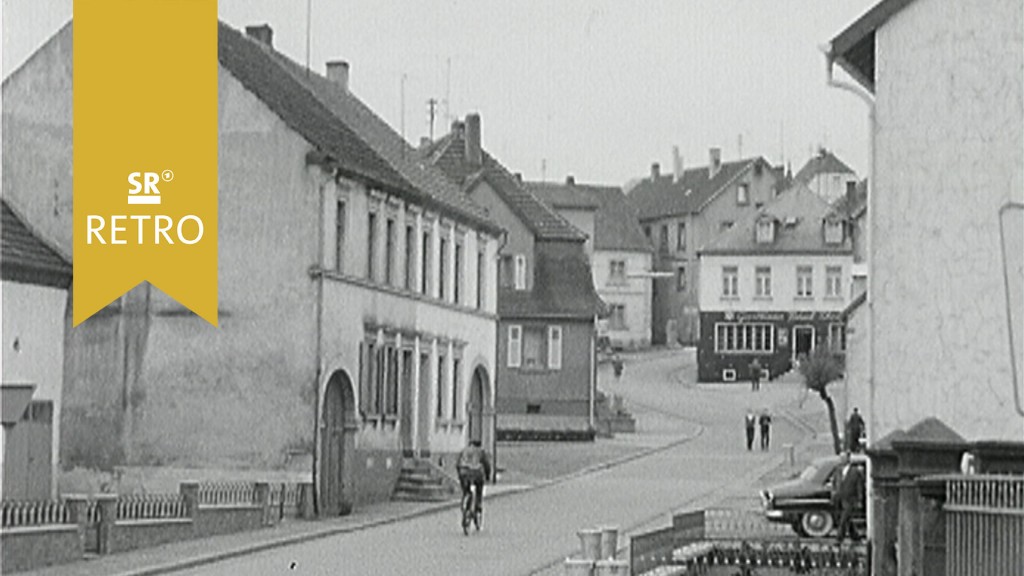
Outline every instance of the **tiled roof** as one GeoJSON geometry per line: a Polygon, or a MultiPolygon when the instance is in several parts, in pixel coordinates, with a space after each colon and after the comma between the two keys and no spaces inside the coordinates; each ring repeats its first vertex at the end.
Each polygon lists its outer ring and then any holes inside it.
{"type": "Polygon", "coordinates": [[[72,279],[72,265],[56,251],[31,231],[24,221],[19,217],[4,199],[0,198],[2,205],[2,233],[2,252],[0,252],[0,274],[3,280],[66,289],[70,286],[72,279]]]}
{"type": "Polygon", "coordinates": [[[586,319],[606,315],[606,306],[594,289],[590,266],[582,251],[569,255],[558,255],[547,252],[541,242],[536,249],[535,282],[531,291],[519,291],[508,288],[500,288],[498,300],[498,315],[503,318],[553,317],[586,319]]]}
{"type": "Polygon", "coordinates": [[[485,215],[485,211],[463,195],[435,171],[418,163],[415,150],[357,98],[343,92],[327,79],[300,66],[279,53],[223,23],[219,23],[219,59],[222,66],[263,102],[290,127],[313,145],[347,176],[367,180],[372,184],[401,195],[495,232],[501,229],[485,215]]]}
{"type": "Polygon", "coordinates": [[[595,250],[612,250],[649,252],[653,249],[640,226],[636,210],[627,200],[621,189],[616,187],[569,183],[562,184],[534,182],[527,182],[527,188],[546,203],[556,209],[560,207],[585,209],[596,205],[593,245],[595,250]]]}
{"type": "Polygon", "coordinates": [[[794,177],[795,182],[807,185],[815,176],[822,174],[855,174],[853,170],[835,156],[832,152],[822,149],[819,154],[809,159],[807,163],[800,169],[794,177]]]}
{"type": "Polygon", "coordinates": [[[827,203],[804,185],[796,184],[765,206],[737,222],[733,227],[717,236],[700,250],[700,254],[847,254],[852,253],[852,242],[847,234],[841,244],[829,245],[824,242],[823,221],[833,211],[827,203]],[[774,243],[757,243],[755,235],[757,221],[765,217],[773,218],[776,222],[774,243]]]}
{"type": "Polygon", "coordinates": [[[655,179],[645,178],[630,190],[628,198],[631,204],[636,207],[640,220],[699,212],[709,200],[741,174],[758,163],[765,169],[773,169],[761,156],[730,162],[724,162],[714,177],[709,178],[709,170],[707,166],[685,170],[681,179],[675,183],[673,175],[661,175],[655,179]]]}
{"type": "Polygon", "coordinates": [[[535,196],[499,162],[484,151],[482,166],[474,166],[465,160],[465,139],[463,129],[456,128],[443,138],[420,151],[423,158],[446,174],[451,181],[456,183],[468,192],[479,180],[486,180],[505,203],[539,240],[566,240],[584,242],[587,236],[574,227],[535,196]]]}

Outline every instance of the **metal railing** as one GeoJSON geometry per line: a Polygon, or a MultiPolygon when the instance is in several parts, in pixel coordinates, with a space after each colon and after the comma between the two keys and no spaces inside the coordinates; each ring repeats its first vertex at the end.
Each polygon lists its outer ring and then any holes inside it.
{"type": "Polygon", "coordinates": [[[1018,576],[1024,573],[1024,476],[966,475],[946,479],[946,502],[943,508],[946,518],[946,574],[950,576],[1018,576]]]}
{"type": "Polygon", "coordinates": [[[256,495],[255,482],[207,482],[199,485],[198,494],[198,505],[225,505],[252,504],[256,503],[256,495]]]}
{"type": "Polygon", "coordinates": [[[146,494],[144,495],[123,495],[118,498],[116,509],[116,520],[137,520],[160,519],[189,518],[188,508],[185,499],[179,494],[146,494]]]}
{"type": "Polygon", "coordinates": [[[69,523],[70,516],[68,508],[64,502],[56,501],[2,501],[2,520],[0,524],[5,528],[52,525],[69,523]]]}

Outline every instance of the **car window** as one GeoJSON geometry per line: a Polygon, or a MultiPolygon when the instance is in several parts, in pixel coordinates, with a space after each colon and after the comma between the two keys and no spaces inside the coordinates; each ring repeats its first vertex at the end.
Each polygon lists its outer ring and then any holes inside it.
{"type": "Polygon", "coordinates": [[[819,471],[819,467],[812,464],[805,469],[800,475],[800,479],[806,481],[813,481],[816,476],[817,476],[819,471]]]}

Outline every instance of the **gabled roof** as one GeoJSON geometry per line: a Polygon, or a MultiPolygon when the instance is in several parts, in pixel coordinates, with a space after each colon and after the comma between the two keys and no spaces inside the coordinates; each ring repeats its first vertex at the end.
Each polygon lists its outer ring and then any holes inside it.
{"type": "Polygon", "coordinates": [[[732,228],[721,233],[700,250],[699,254],[852,254],[852,242],[847,234],[844,241],[837,245],[825,244],[823,232],[823,220],[836,214],[823,199],[803,185],[797,183],[765,206],[736,223],[732,228]],[[757,222],[765,218],[776,220],[775,241],[770,243],[757,243],[755,236],[757,222]]]}
{"type": "Polygon", "coordinates": [[[418,164],[415,150],[409,145],[355,96],[342,93],[341,89],[325,78],[300,66],[283,55],[223,23],[219,23],[218,52],[220,64],[293,130],[317,148],[322,160],[346,176],[368,183],[496,233],[501,229],[488,218],[484,210],[463,195],[435,171],[418,164]]]}
{"type": "Polygon", "coordinates": [[[506,204],[539,240],[562,240],[584,242],[588,237],[546,205],[529,191],[519,179],[511,174],[504,166],[484,150],[482,166],[474,166],[465,159],[465,130],[457,126],[449,134],[420,151],[421,156],[430,164],[437,167],[453,182],[460,185],[466,194],[482,180],[486,180],[506,204]]]}
{"type": "Polygon", "coordinates": [[[569,183],[562,184],[534,182],[526,182],[527,188],[547,204],[555,209],[566,208],[588,209],[596,206],[593,246],[597,250],[636,251],[651,252],[652,248],[649,241],[643,233],[635,209],[627,200],[621,189],[617,187],[569,183]]]}
{"type": "Polygon", "coordinates": [[[875,31],[914,0],[882,0],[833,39],[830,43],[828,57],[837,63],[858,82],[870,91],[874,93],[875,83],[875,31]]]}
{"type": "Polygon", "coordinates": [[[805,185],[810,183],[813,178],[821,174],[855,174],[854,171],[845,164],[830,151],[821,149],[817,155],[809,159],[807,163],[800,169],[794,177],[794,181],[805,185]]]}
{"type": "Polygon", "coordinates": [[[70,286],[72,279],[72,267],[69,261],[63,257],[30,229],[23,219],[17,215],[5,199],[0,198],[2,205],[2,216],[0,238],[2,249],[0,253],[0,276],[5,281],[9,281],[65,289],[70,286]]]}
{"type": "Polygon", "coordinates": [[[569,254],[549,252],[542,242],[537,245],[533,288],[528,291],[519,291],[509,288],[499,288],[498,315],[502,318],[533,318],[545,317],[591,319],[595,316],[606,316],[606,306],[595,291],[590,266],[582,251],[569,254]]]}
{"type": "Polygon", "coordinates": [[[758,165],[767,170],[773,169],[762,156],[724,163],[714,177],[710,177],[708,166],[685,170],[679,181],[675,183],[673,175],[659,176],[655,179],[645,178],[630,190],[628,198],[631,204],[635,206],[640,220],[700,212],[716,195],[742,174],[758,165]]]}

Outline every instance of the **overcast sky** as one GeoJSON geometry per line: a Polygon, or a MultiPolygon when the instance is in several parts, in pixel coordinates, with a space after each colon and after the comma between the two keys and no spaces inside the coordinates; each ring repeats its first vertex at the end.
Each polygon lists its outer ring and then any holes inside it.
{"type": "MultiPolygon", "coordinates": [[[[474,111],[481,113],[484,146],[510,169],[532,179],[563,180],[568,173],[583,182],[619,184],[648,174],[653,160],[670,172],[672,146],[678,144],[686,166],[706,165],[709,147],[721,147],[724,160],[761,154],[774,164],[786,161],[797,171],[819,145],[830,148],[862,176],[867,167],[867,109],[851,94],[826,87],[824,57],[818,49],[872,6],[878,0],[503,0],[312,0],[311,66],[322,73],[326,60],[345,59],[351,64],[351,90],[415,144],[429,132],[427,99],[439,100],[434,136],[448,132],[449,119],[474,111]]],[[[3,74],[5,78],[72,15],[72,0],[3,0],[3,74]]],[[[301,0],[219,0],[220,18],[238,29],[254,23],[270,23],[276,48],[299,62],[306,62],[306,3],[301,0]]]]}

